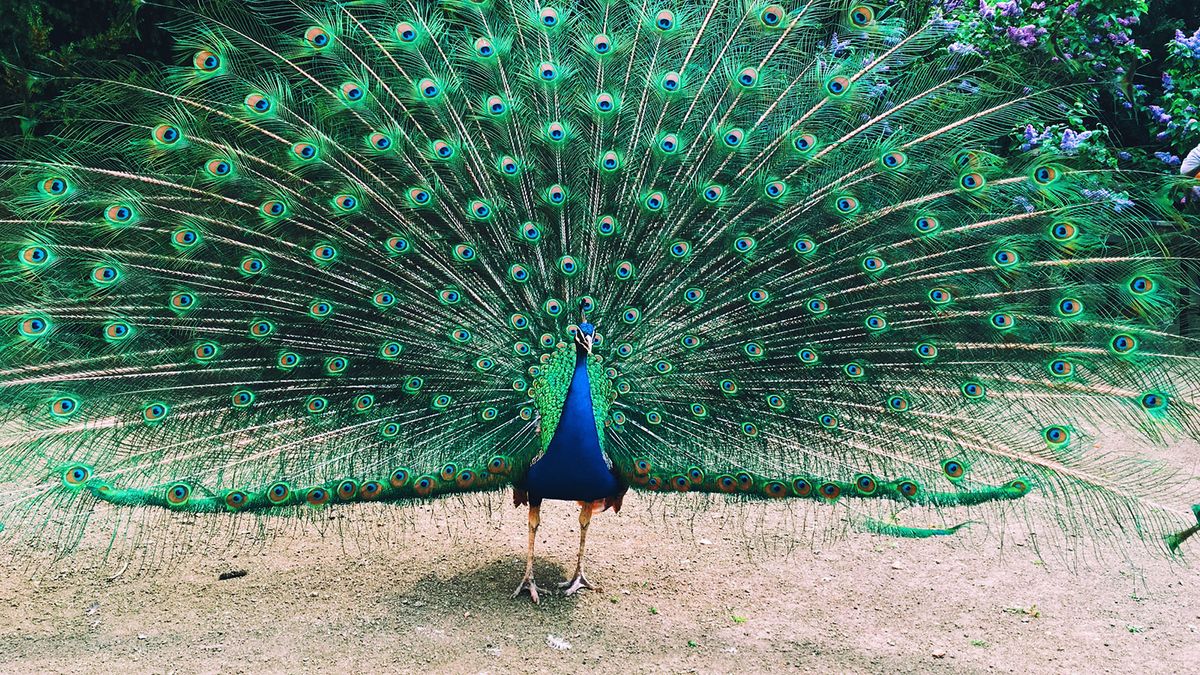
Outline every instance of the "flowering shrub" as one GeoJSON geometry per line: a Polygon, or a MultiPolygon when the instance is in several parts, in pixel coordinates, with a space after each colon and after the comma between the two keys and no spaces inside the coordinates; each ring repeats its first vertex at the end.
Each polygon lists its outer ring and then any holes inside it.
{"type": "Polygon", "coordinates": [[[975,52],[986,58],[1016,58],[1023,74],[1055,82],[1094,85],[1080,90],[1081,105],[1067,112],[1068,123],[1050,125],[1034,120],[1014,137],[1014,151],[1056,152],[1067,156],[1086,153],[1107,164],[1172,172],[1180,163],[1180,157],[1200,141],[1200,17],[1173,0],[936,0],[931,4],[915,0],[896,0],[904,9],[944,16],[956,32],[946,48],[955,53],[975,52]],[[1120,151],[1111,149],[1116,145],[1144,146],[1120,151]]]}

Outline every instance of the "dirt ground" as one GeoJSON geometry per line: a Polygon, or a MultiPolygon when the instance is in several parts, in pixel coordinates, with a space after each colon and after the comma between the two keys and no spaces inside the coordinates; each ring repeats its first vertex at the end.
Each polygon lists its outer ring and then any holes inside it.
{"type": "MultiPolygon", "coordinates": [[[[830,541],[795,540],[793,533],[809,511],[777,505],[693,511],[691,502],[630,495],[621,514],[596,516],[589,537],[588,575],[604,589],[569,598],[547,591],[540,606],[510,596],[522,573],[526,531],[523,511],[462,501],[408,509],[401,518],[359,507],[343,507],[320,529],[308,524],[241,555],[197,552],[153,573],[103,572],[89,565],[35,575],[18,566],[0,569],[0,672],[302,673],[307,672],[715,672],[797,670],[840,672],[1200,672],[1200,569],[1134,552],[1135,565],[1116,561],[1075,570],[1039,559],[1029,542],[972,528],[953,537],[914,541],[852,533],[830,541]],[[220,572],[245,569],[246,576],[219,581],[220,572]],[[358,547],[363,539],[384,539],[385,543],[358,547]],[[375,533],[342,537],[337,530],[375,533]]],[[[574,504],[547,502],[539,535],[536,576],[544,590],[572,571],[578,529],[574,504]]],[[[1185,444],[1168,450],[1194,477],[1197,447],[1185,444]]],[[[76,560],[96,555],[107,543],[87,541],[76,560]]],[[[1200,479],[1191,478],[1185,492],[1200,496],[1200,479]]],[[[1188,544],[1192,561],[1200,557],[1199,537],[1188,544]]]]}

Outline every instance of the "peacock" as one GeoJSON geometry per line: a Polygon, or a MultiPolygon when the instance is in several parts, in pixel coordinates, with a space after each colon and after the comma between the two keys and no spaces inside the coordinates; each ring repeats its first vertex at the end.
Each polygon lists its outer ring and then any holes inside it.
{"type": "Polygon", "coordinates": [[[157,536],[169,519],[319,518],[337,503],[422,501],[462,493],[510,489],[515,506],[528,505],[528,562],[516,592],[539,602],[532,561],[544,500],[579,503],[579,555],[564,594],[594,587],[584,574],[585,539],[594,513],[620,510],[626,491],[705,493],[734,503],[783,499],[831,510],[852,530],[899,538],[951,536],[972,522],[999,529],[1017,519],[1049,525],[1048,547],[1084,536],[1100,554],[1139,540],[1174,553],[1193,532],[1175,501],[1183,483],[1136,448],[1098,452],[1094,438],[1127,431],[1153,444],[1198,437],[1196,341],[1174,328],[1196,274],[1194,238],[1170,198],[1191,179],[1119,171],[1050,146],[1019,152],[1009,140],[1029,122],[1065,119],[1087,90],[1014,69],[1002,58],[949,47],[955,24],[888,6],[836,0],[215,0],[170,6],[177,63],[83,66],[61,98],[62,118],[0,148],[0,520],[10,549],[63,555],[78,546],[99,503],[123,514],[112,537],[157,536]]]}

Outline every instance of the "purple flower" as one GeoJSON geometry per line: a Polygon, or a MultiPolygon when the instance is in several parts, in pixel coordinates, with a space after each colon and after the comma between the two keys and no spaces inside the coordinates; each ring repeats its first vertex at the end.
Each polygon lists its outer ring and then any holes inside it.
{"type": "Polygon", "coordinates": [[[1068,155],[1074,155],[1078,153],[1081,144],[1093,135],[1091,131],[1086,131],[1082,133],[1077,133],[1070,129],[1066,129],[1063,133],[1063,136],[1060,145],[1061,150],[1068,155]]]}
{"type": "Polygon", "coordinates": [[[1168,166],[1177,166],[1181,164],[1181,160],[1179,157],[1168,152],[1159,151],[1154,153],[1155,157],[1168,166]]]}
{"type": "Polygon", "coordinates": [[[1173,51],[1185,58],[1200,59],[1200,28],[1198,28],[1194,34],[1189,37],[1184,35],[1182,31],[1177,29],[1173,43],[1175,47],[1173,51]]]}
{"type": "Polygon", "coordinates": [[[996,17],[996,13],[994,9],[987,4],[986,0],[979,0],[978,11],[981,18],[987,21],[993,21],[996,17]]]}
{"type": "Polygon", "coordinates": [[[998,2],[995,8],[1002,16],[1013,18],[1022,16],[1023,12],[1017,0],[1010,0],[1006,1],[998,2]]]}
{"type": "Polygon", "coordinates": [[[1166,113],[1162,107],[1155,105],[1150,105],[1148,109],[1154,121],[1160,124],[1167,124],[1172,120],[1172,116],[1166,113]]]}
{"type": "Polygon", "coordinates": [[[1008,38],[1013,42],[1024,48],[1028,48],[1037,44],[1038,38],[1046,33],[1046,29],[1030,25],[1026,25],[1018,28],[1009,26],[1006,30],[1008,38]]]}
{"type": "Polygon", "coordinates": [[[1123,150],[1118,152],[1118,157],[1120,160],[1127,161],[1132,159],[1132,154],[1123,150]]]}
{"type": "Polygon", "coordinates": [[[958,54],[977,53],[978,51],[976,47],[972,45],[960,42],[954,42],[948,46],[948,51],[953,54],[958,54]]]}
{"type": "Polygon", "coordinates": [[[1066,15],[1073,17],[1077,16],[1078,11],[1080,7],[1080,2],[1076,1],[1069,5],[1063,10],[1066,15]]]}

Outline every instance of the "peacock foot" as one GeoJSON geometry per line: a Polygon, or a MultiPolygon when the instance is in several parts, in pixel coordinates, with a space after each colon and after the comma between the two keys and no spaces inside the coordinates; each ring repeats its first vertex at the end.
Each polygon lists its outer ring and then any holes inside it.
{"type": "Polygon", "coordinates": [[[596,587],[587,580],[582,571],[579,570],[572,581],[565,581],[558,584],[559,588],[564,589],[564,595],[569,596],[574,594],[582,589],[596,590],[596,587]]]}
{"type": "Polygon", "coordinates": [[[528,591],[532,601],[535,604],[539,604],[538,588],[537,588],[535,580],[530,576],[523,579],[516,590],[513,594],[513,598],[517,598],[523,591],[528,591]]]}

